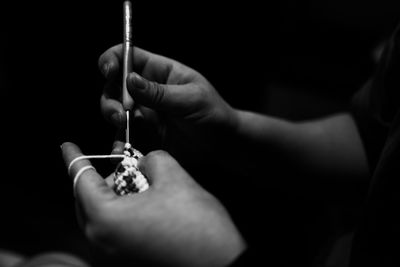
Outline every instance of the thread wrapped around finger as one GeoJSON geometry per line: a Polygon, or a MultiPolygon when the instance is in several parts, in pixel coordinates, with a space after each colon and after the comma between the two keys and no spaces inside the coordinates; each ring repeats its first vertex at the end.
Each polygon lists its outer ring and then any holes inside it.
{"type": "MultiPolygon", "coordinates": [[[[138,168],[138,161],[143,155],[139,150],[134,149],[130,143],[126,143],[124,149],[124,155],[83,155],[78,157],[71,161],[68,167],[68,171],[71,175],[71,170],[74,164],[80,160],[89,159],[102,159],[117,158],[121,158],[122,160],[117,166],[114,172],[114,182],[113,189],[117,195],[130,195],[136,193],[140,193],[145,191],[149,188],[149,184],[147,178],[142,174],[138,168]]],[[[74,182],[74,190],[76,186],[76,182],[81,175],[83,171],[87,170],[87,168],[82,168],[78,173],[80,175],[75,175],[74,182]]],[[[91,165],[90,167],[94,169],[91,165]]]]}

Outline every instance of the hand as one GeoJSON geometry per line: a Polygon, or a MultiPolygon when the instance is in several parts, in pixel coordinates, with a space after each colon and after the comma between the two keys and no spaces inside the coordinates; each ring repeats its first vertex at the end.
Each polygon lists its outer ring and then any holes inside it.
{"type": "MultiPolygon", "coordinates": [[[[86,235],[91,240],[113,254],[123,255],[133,260],[138,258],[142,260],[168,266],[226,266],[244,250],[245,244],[227,212],[217,199],[200,187],[184,169],[168,154],[162,151],[156,151],[149,154],[139,160],[139,168],[149,180],[151,186],[146,192],[125,196],[117,196],[111,188],[112,180],[111,176],[105,180],[92,168],[83,173],[76,186],[76,197],[81,215],[81,224],[86,235]]],[[[64,159],[67,166],[75,158],[82,155],[78,147],[71,143],[65,143],[62,147],[64,159]]],[[[75,163],[71,170],[72,177],[84,166],[90,164],[86,159],[75,163]]]]}
{"type": "MultiPolygon", "coordinates": [[[[158,133],[158,137],[162,139],[163,147],[170,152],[181,161],[189,159],[197,160],[193,156],[206,148],[213,147],[222,143],[228,135],[235,131],[237,120],[236,111],[227,103],[221,97],[210,83],[198,72],[174,60],[148,52],[135,46],[133,56],[133,72],[127,77],[127,87],[136,104],[135,121],[133,125],[133,133],[137,134],[145,128],[150,130],[144,134],[145,138],[134,137],[134,146],[141,145],[147,141],[155,144],[154,139],[149,141],[151,134],[158,133]],[[148,127],[139,127],[140,124],[146,124],[148,127]]],[[[120,91],[121,77],[117,74],[121,72],[122,46],[118,45],[107,50],[99,59],[99,66],[107,79],[105,89],[101,99],[101,108],[105,118],[121,128],[125,126],[126,118],[120,99],[120,91]]],[[[115,142],[113,153],[121,153],[123,148],[123,142],[115,142]]],[[[161,147],[150,147],[149,150],[161,147]]],[[[201,154],[202,159],[206,158],[201,154]]]]}

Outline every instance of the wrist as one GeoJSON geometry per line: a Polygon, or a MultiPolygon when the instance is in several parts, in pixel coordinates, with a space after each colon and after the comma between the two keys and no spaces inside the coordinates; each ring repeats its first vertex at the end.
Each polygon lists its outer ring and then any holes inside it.
{"type": "Polygon", "coordinates": [[[239,132],[240,126],[242,122],[241,119],[241,111],[232,107],[230,107],[228,127],[227,127],[230,134],[232,136],[235,138],[236,138],[239,132]]]}

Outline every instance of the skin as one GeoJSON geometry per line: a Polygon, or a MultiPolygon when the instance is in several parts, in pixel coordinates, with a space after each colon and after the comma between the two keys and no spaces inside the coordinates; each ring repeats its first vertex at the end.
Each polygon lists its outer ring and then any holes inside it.
{"type": "MultiPolygon", "coordinates": [[[[133,137],[135,144],[141,145],[146,143],[157,145],[150,147],[137,147],[141,150],[148,151],[161,148],[167,150],[180,162],[188,158],[197,159],[195,151],[207,151],[221,140],[214,136],[223,136],[236,125],[236,118],[234,109],[225,101],[221,97],[209,82],[200,74],[194,70],[174,60],[161,56],[153,54],[136,47],[133,54],[133,68],[136,72],[130,73],[127,79],[127,85],[134,100],[136,109],[133,113],[134,117],[132,125],[133,133],[140,135],[133,137]]],[[[99,66],[107,80],[101,99],[101,109],[105,118],[121,129],[125,128],[126,116],[119,98],[122,46],[118,45],[105,52],[99,59],[99,66]]],[[[115,143],[113,149],[113,153],[122,153],[124,142],[123,133],[115,143]]]]}
{"type": "MultiPolygon", "coordinates": [[[[157,147],[146,147],[150,151],[160,146],[168,150],[174,157],[165,152],[152,152],[140,161],[140,168],[150,180],[151,188],[142,194],[120,198],[116,196],[110,188],[110,177],[105,181],[93,170],[86,171],[78,182],[77,197],[83,229],[89,238],[111,253],[123,253],[126,257],[139,255],[144,260],[152,259],[159,263],[167,263],[176,266],[225,266],[234,260],[245,248],[243,240],[222,205],[212,196],[199,186],[177,162],[195,159],[194,151],[202,156],[218,146],[225,152],[224,158],[232,165],[238,153],[232,153],[232,148],[241,150],[243,155],[257,155],[264,154],[277,155],[289,165],[304,170],[309,170],[322,176],[327,174],[341,177],[345,181],[349,179],[363,179],[369,175],[368,165],[359,133],[353,118],[349,113],[335,114],[331,116],[310,121],[293,122],[231,107],[217,92],[210,82],[198,72],[174,60],[135,47],[133,55],[133,71],[126,79],[128,90],[135,102],[132,128],[137,135],[134,139],[138,145],[147,142],[157,147]]],[[[121,103],[119,78],[123,46],[119,45],[108,49],[99,59],[99,66],[107,80],[101,100],[101,109],[105,118],[122,130],[126,123],[125,112],[121,103]]],[[[254,157],[240,158],[241,164],[252,166],[259,173],[265,170],[265,157],[254,157]]],[[[63,153],[66,164],[81,154],[76,146],[68,143],[63,146],[63,153]]],[[[123,142],[117,138],[112,153],[122,153],[123,142]]],[[[89,162],[81,161],[74,166],[74,172],[89,162]]]]}
{"type": "MultiPolygon", "coordinates": [[[[133,55],[133,71],[126,79],[128,90],[136,103],[136,114],[141,114],[138,120],[152,126],[152,133],[157,132],[166,150],[172,153],[181,163],[191,158],[195,163],[198,158],[211,157],[216,153],[210,153],[217,148],[224,152],[224,157],[229,165],[239,159],[240,165],[249,165],[256,174],[262,173],[265,165],[265,157],[238,157],[238,149],[245,155],[275,155],[289,166],[293,166],[305,172],[311,172],[321,177],[341,177],[342,181],[355,180],[362,180],[369,176],[369,169],[363,145],[355,121],[350,113],[333,114],[327,117],[307,121],[293,122],[258,113],[233,108],[220,96],[210,82],[198,72],[174,60],[135,47],[133,55]]],[[[122,52],[122,46],[118,45],[107,50],[99,59],[99,66],[107,80],[101,100],[101,109],[106,119],[121,128],[125,126],[125,114],[119,98],[118,82],[122,52]]],[[[117,140],[114,145],[113,153],[122,153],[123,143],[117,140]]],[[[134,132],[143,132],[146,128],[135,121],[132,126],[134,132]]],[[[136,143],[140,144],[147,141],[155,143],[147,136],[136,143]]]]}
{"type": "Polygon", "coordinates": [[[89,265],[81,259],[73,255],[62,252],[49,252],[36,255],[32,257],[27,257],[8,251],[4,251],[0,250],[0,267],[89,267],[89,265]]]}
{"type": "MultiPolygon", "coordinates": [[[[124,196],[117,196],[112,189],[112,176],[105,179],[93,170],[86,170],[77,182],[76,191],[76,196],[79,218],[84,232],[90,240],[104,251],[112,256],[119,255],[133,263],[138,260],[148,263],[154,263],[161,266],[226,266],[236,258],[246,247],[245,243],[226,210],[218,200],[202,188],[166,151],[154,151],[139,160],[139,170],[146,175],[151,185],[148,190],[139,194],[124,196]]],[[[67,166],[75,158],[82,154],[78,147],[71,143],[64,143],[62,147],[63,156],[67,166]]],[[[73,165],[71,172],[71,178],[84,166],[91,164],[86,160],[82,160],[73,165]]]]}

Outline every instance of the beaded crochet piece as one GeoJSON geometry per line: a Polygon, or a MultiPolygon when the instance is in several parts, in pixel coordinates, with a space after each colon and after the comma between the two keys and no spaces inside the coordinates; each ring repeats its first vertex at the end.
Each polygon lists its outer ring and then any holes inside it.
{"type": "Polygon", "coordinates": [[[127,142],[124,149],[124,157],[122,161],[118,165],[114,174],[114,191],[119,195],[126,195],[143,192],[149,188],[148,182],[144,175],[140,172],[137,166],[139,158],[143,157],[142,153],[135,149],[127,142]]]}
{"type": "MultiPolygon", "coordinates": [[[[136,193],[140,193],[145,191],[149,188],[149,184],[147,178],[142,174],[138,168],[138,161],[143,155],[142,153],[132,147],[130,143],[126,143],[124,149],[124,155],[83,155],[78,157],[71,161],[68,167],[68,173],[71,174],[71,170],[73,165],[78,161],[86,159],[102,159],[119,158],[123,160],[118,164],[114,173],[114,182],[113,189],[119,196],[126,195],[130,195],[136,193]]],[[[75,175],[74,182],[74,192],[78,180],[81,176],[82,172],[90,168],[94,169],[94,166],[89,165],[84,167],[75,175]]]]}

